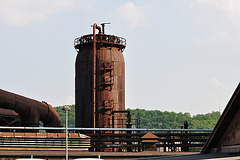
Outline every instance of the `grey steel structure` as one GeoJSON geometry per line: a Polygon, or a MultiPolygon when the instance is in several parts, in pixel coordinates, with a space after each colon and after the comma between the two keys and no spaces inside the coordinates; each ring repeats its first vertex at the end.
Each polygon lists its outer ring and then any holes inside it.
{"type": "Polygon", "coordinates": [[[114,35],[108,35],[104,33],[104,24],[102,24],[102,29],[94,23],[93,28],[93,34],[85,35],[81,37],[75,39],[74,44],[75,49],[78,53],[76,58],[75,69],[75,127],[96,128],[124,128],[125,120],[125,113],[116,113],[114,120],[114,126],[112,126],[112,111],[125,111],[125,67],[124,58],[122,53],[126,45],[126,41],[124,38],[118,37],[114,35]],[[94,33],[97,28],[98,30],[98,34],[94,33]],[[103,30],[103,33],[100,31],[103,30]]]}

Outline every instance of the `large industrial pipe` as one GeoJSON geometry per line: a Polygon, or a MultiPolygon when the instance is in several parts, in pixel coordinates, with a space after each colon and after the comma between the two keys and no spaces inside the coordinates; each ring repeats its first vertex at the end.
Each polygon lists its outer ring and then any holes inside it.
{"type": "Polygon", "coordinates": [[[97,127],[96,126],[96,115],[95,117],[96,111],[96,105],[95,107],[96,103],[96,29],[100,30],[99,31],[99,34],[101,34],[101,27],[100,27],[95,23],[94,22],[93,29],[93,68],[92,66],[93,70],[93,77],[92,75],[93,79],[93,88],[92,86],[93,90],[92,98],[93,104],[92,102],[93,118],[93,128],[97,127]]]}
{"type": "MultiPolygon", "coordinates": [[[[0,89],[0,108],[9,109],[13,110],[21,116],[21,120],[24,127],[35,127],[39,126],[39,121],[43,122],[44,127],[62,127],[61,119],[60,118],[58,114],[51,105],[50,105],[45,102],[41,102],[28,98],[9,92],[0,89]]],[[[54,131],[57,132],[59,131],[54,131]]]]}

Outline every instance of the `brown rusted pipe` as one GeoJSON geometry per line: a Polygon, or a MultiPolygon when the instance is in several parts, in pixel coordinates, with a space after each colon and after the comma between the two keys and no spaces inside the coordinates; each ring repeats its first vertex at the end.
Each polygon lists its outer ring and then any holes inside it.
{"type": "Polygon", "coordinates": [[[96,112],[96,29],[100,30],[99,31],[99,34],[101,34],[101,27],[100,27],[95,23],[94,22],[93,29],[93,68],[92,66],[93,70],[93,81],[92,79],[93,83],[93,88],[92,86],[93,90],[92,98],[93,104],[92,103],[93,116],[92,114],[93,118],[93,128],[97,127],[96,126],[96,114],[95,116],[96,112]]]}
{"type": "Polygon", "coordinates": [[[99,31],[99,34],[101,34],[101,27],[100,27],[95,23],[94,22],[93,29],[93,68],[92,66],[93,70],[93,81],[92,79],[93,83],[93,88],[92,86],[93,90],[92,98],[93,104],[92,103],[93,116],[92,114],[93,118],[93,128],[97,127],[96,126],[96,115],[95,117],[96,111],[96,29],[100,30],[99,31]]]}
{"type": "MultiPolygon", "coordinates": [[[[92,68],[93,70],[93,74],[92,79],[93,77],[92,83],[93,81],[92,94],[93,92],[92,97],[92,104],[93,102],[92,106],[93,116],[92,114],[93,118],[93,128],[95,128],[95,124],[96,120],[95,120],[96,118],[95,113],[96,113],[95,109],[96,97],[96,90],[95,92],[96,86],[96,28],[99,28],[96,23],[94,23],[93,28],[93,58],[92,56],[93,60],[93,64],[92,68]]],[[[100,33],[101,29],[101,27],[99,31],[100,33]]]]}
{"type": "Polygon", "coordinates": [[[96,30],[97,28],[99,32],[98,34],[99,34],[103,33],[101,31],[101,27],[99,26],[95,23],[94,25],[96,30]]]}
{"type": "Polygon", "coordinates": [[[96,102],[95,90],[96,86],[95,81],[96,78],[95,75],[96,71],[95,66],[96,61],[95,63],[96,57],[95,59],[96,55],[95,57],[96,53],[96,32],[95,34],[96,26],[97,26],[96,23],[93,25],[93,67],[92,65],[93,73],[93,77],[92,75],[93,81],[92,79],[93,84],[92,91],[92,104],[93,102],[92,106],[93,116],[92,114],[93,118],[93,128],[95,128],[95,100],[96,102]]]}
{"type": "Polygon", "coordinates": [[[18,114],[14,111],[13,110],[0,108],[0,114],[3,115],[7,115],[18,116],[18,114]]]}
{"type": "MultiPolygon", "coordinates": [[[[0,108],[15,110],[14,111],[21,116],[21,120],[24,127],[35,127],[39,126],[39,121],[43,122],[44,127],[62,127],[62,126],[61,120],[58,114],[53,107],[45,102],[41,102],[28,98],[0,89],[0,108]]],[[[56,132],[61,132],[59,131],[53,131],[56,132]]]]}

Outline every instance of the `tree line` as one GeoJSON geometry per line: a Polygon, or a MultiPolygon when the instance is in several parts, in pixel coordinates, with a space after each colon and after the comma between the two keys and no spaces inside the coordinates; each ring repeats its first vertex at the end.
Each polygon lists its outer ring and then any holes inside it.
{"type": "MultiPolygon", "coordinates": [[[[213,129],[217,122],[220,117],[220,112],[218,111],[214,111],[210,113],[204,114],[199,114],[191,116],[190,113],[179,113],[164,111],[156,110],[134,109],[127,109],[131,112],[132,123],[135,124],[137,119],[140,121],[140,128],[157,129],[179,129],[184,125],[184,121],[187,121],[189,126],[188,128],[191,129],[213,129]]],[[[69,127],[75,127],[75,105],[67,105],[72,109],[69,111],[68,118],[68,122],[69,127]]],[[[61,119],[64,126],[65,126],[65,112],[61,110],[63,106],[58,106],[60,107],[54,107],[55,109],[58,113],[61,119]]]]}

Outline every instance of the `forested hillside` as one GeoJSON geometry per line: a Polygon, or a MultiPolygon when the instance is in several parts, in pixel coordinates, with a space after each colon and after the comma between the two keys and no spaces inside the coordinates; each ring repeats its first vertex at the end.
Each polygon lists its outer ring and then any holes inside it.
{"type": "Polygon", "coordinates": [[[220,112],[213,112],[206,114],[199,114],[192,116],[188,113],[179,113],[163,111],[155,110],[135,109],[129,109],[131,112],[133,120],[135,118],[140,118],[141,124],[141,128],[145,128],[166,129],[180,129],[182,125],[183,127],[184,121],[188,121],[189,127],[189,129],[213,129],[218,120],[220,116],[220,112]]]}
{"type": "MultiPolygon", "coordinates": [[[[188,121],[189,127],[189,129],[213,129],[218,120],[220,116],[220,114],[218,111],[205,114],[199,114],[192,116],[188,113],[179,113],[171,112],[156,110],[134,109],[129,109],[131,112],[132,119],[135,119],[140,118],[141,128],[146,128],[165,129],[180,129],[182,125],[183,127],[184,121],[188,121]]],[[[68,115],[69,123],[69,127],[74,127],[75,125],[75,107],[74,105],[70,105],[68,106],[72,109],[69,112],[69,117],[68,115]]],[[[58,106],[60,107],[55,107],[55,109],[59,114],[61,118],[63,125],[65,125],[65,112],[61,110],[63,106],[58,106]]]]}

